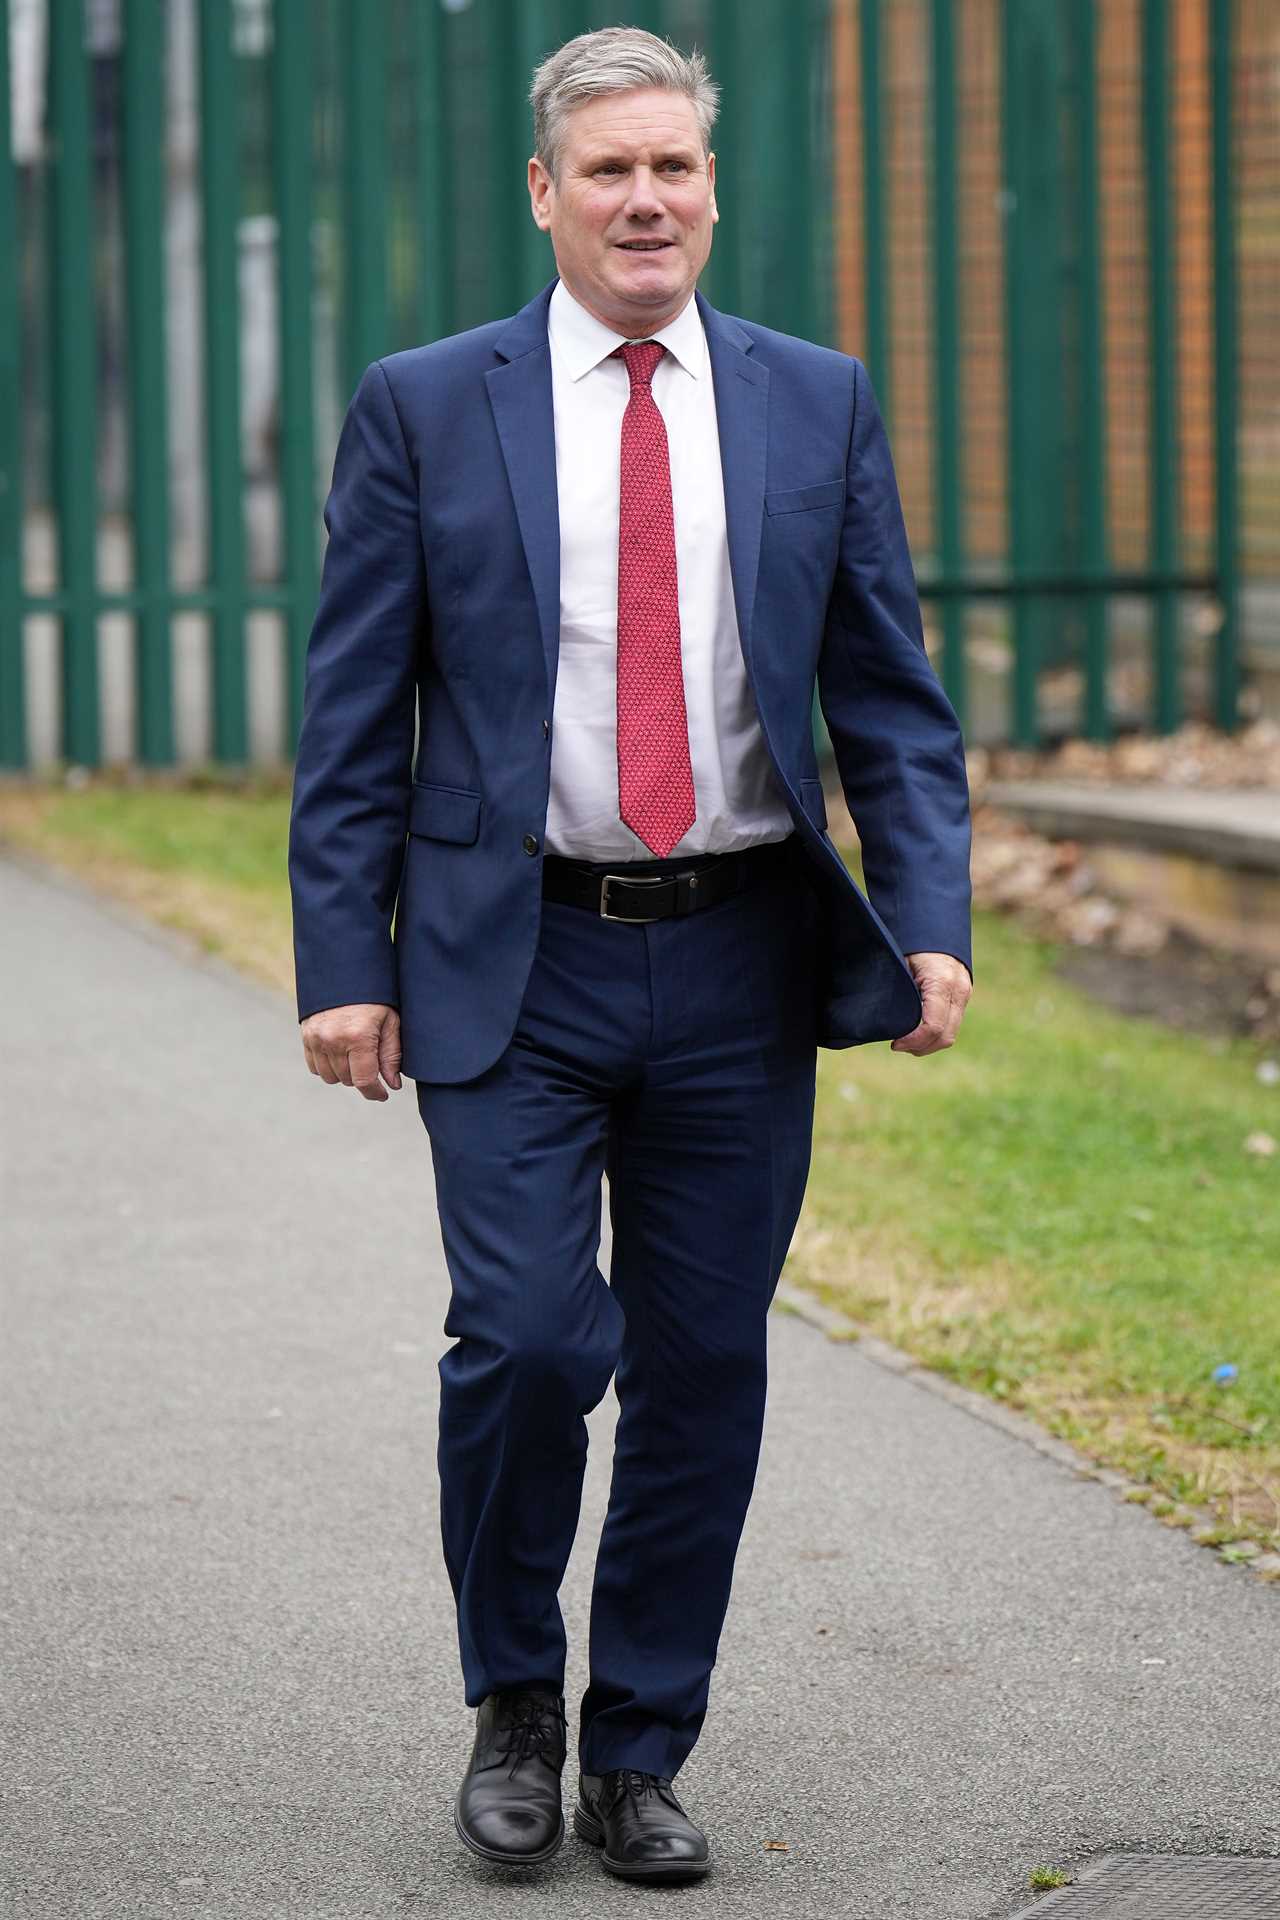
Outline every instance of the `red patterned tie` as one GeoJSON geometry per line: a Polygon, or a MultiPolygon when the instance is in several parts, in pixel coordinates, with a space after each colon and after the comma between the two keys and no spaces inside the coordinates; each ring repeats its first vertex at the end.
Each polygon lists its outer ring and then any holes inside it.
{"type": "Polygon", "coordinates": [[[620,817],[657,857],[666,857],[696,820],[682,671],[676,559],[668,444],[664,421],[651,393],[651,379],[665,349],[659,342],[642,342],[615,349],[629,371],[630,392],[621,427],[617,677],[617,745],[620,817]]]}

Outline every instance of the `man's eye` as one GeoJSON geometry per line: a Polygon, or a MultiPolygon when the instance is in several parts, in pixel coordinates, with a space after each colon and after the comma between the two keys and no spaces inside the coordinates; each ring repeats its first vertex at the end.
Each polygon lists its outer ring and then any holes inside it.
{"type": "Polygon", "coordinates": [[[672,161],[667,163],[668,167],[673,168],[678,171],[687,173],[688,169],[685,163],[677,161],[672,161]]]}

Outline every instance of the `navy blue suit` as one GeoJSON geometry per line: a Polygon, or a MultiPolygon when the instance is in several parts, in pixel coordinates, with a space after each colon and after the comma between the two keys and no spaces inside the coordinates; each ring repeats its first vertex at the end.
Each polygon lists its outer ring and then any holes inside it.
{"type": "Polygon", "coordinates": [[[444,1550],[455,1592],[467,1702],[501,1685],[563,1685],[564,1635],[556,1594],[576,1525],[588,1413],[615,1375],[621,1408],[610,1509],[597,1564],[580,1755],[589,1772],[624,1764],[673,1775],[697,1738],[758,1454],[764,1406],[765,1317],[800,1207],[809,1162],[815,1050],[895,1037],[916,1026],[921,1001],[903,954],[945,950],[970,965],[968,796],[960,728],[924,652],[918,598],[889,448],[869,377],[858,360],[719,313],[698,296],[714,381],[736,618],[765,744],[795,829],[767,883],[694,915],[626,926],[541,897],[559,619],[559,536],[546,287],[516,316],[370,365],[345,417],[325,517],[330,536],[310,651],[289,838],[299,1013],[374,1001],[400,1008],[404,1072],[417,1082],[453,1287],[441,1373],[440,1455],[444,1550]],[[864,855],[865,896],[829,838],[811,727],[815,683],[864,855]],[[597,1267],[601,1170],[608,1170],[613,1237],[610,1285],[597,1267]]]}

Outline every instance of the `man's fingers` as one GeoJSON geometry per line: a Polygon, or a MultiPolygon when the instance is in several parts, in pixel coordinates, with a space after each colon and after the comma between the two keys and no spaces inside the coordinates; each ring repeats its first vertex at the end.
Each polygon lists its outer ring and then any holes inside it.
{"type": "Polygon", "coordinates": [[[929,1054],[950,1043],[944,1038],[944,1028],[925,1020],[907,1035],[894,1040],[891,1045],[894,1050],[905,1051],[917,1055],[929,1054]]]}
{"type": "Polygon", "coordinates": [[[910,1033],[891,1042],[892,1049],[925,1055],[953,1044],[958,1024],[958,1013],[949,991],[943,988],[927,989],[923,996],[921,1022],[910,1033]]]}
{"type": "Polygon", "coordinates": [[[952,994],[949,1001],[946,1023],[944,1044],[953,1045],[957,1037],[964,1010],[964,1003],[952,994]]]}
{"type": "Polygon", "coordinates": [[[401,1051],[399,1012],[395,1008],[378,1003],[364,1003],[320,1011],[302,1022],[303,1049],[308,1069],[329,1085],[342,1084],[356,1088],[367,1100],[384,1101],[388,1096],[383,1084],[397,1089],[401,1084],[399,1070],[401,1051]]]}
{"type": "Polygon", "coordinates": [[[379,1077],[378,1049],[372,1036],[363,1039],[349,1049],[344,1064],[348,1070],[343,1078],[368,1100],[385,1101],[389,1096],[379,1077]]]}
{"type": "Polygon", "coordinates": [[[967,968],[952,955],[921,952],[905,956],[921,995],[922,1017],[916,1029],[890,1042],[893,1049],[919,1055],[926,1055],[953,1046],[972,990],[967,968]]]}
{"type": "Polygon", "coordinates": [[[401,1053],[400,1023],[398,1014],[393,1009],[384,1022],[380,1034],[378,1052],[378,1065],[383,1078],[389,1087],[397,1089],[401,1086],[400,1067],[401,1053]]]}
{"type": "Polygon", "coordinates": [[[336,1084],[337,1077],[329,1063],[325,1049],[313,1038],[304,1032],[302,1038],[305,1059],[310,1072],[330,1084],[336,1084]]]}

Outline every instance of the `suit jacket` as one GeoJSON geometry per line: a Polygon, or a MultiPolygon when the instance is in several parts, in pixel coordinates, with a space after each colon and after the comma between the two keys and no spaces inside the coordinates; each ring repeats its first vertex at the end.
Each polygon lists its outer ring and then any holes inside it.
{"type": "MultiPolygon", "coordinates": [[[[404,1072],[413,1079],[457,1083],[481,1074],[512,1036],[538,938],[559,620],[559,533],[547,309],[554,280],[515,316],[372,363],[344,418],[325,515],[329,538],[308,658],[289,838],[299,1018],[331,1006],[378,1001],[401,1009],[404,1072]]],[[[868,373],[857,359],[717,312],[698,294],[714,382],[736,617],[764,740],[826,910],[817,1037],[830,1048],[899,1036],[917,1024],[922,1003],[903,954],[924,949],[950,952],[970,966],[969,795],[959,725],[925,654],[916,586],[889,447],[868,373]],[[829,838],[812,725],[814,682],[864,854],[865,895],[829,838]]]]}

